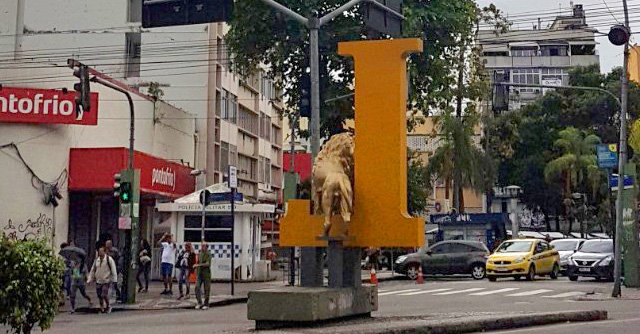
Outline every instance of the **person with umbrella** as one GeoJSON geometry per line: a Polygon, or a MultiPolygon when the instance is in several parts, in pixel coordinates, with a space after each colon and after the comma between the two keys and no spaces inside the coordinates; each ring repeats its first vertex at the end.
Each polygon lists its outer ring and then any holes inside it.
{"type": "Polygon", "coordinates": [[[80,290],[81,295],[88,301],[90,307],[92,307],[92,303],[91,299],[87,294],[85,288],[85,280],[87,271],[86,264],[86,252],[82,249],[73,245],[71,241],[68,246],[60,250],[60,254],[67,259],[69,266],[70,286],[69,293],[71,308],[70,313],[74,313],[76,304],[75,299],[77,290],[80,290]]]}

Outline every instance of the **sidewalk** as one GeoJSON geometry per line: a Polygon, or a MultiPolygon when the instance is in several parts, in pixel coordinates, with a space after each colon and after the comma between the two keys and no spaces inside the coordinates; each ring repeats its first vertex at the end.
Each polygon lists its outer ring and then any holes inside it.
{"type": "MultiPolygon", "coordinates": [[[[178,300],[179,293],[177,283],[173,283],[173,296],[160,295],[164,288],[163,283],[156,281],[152,281],[149,285],[149,292],[136,292],[136,303],[132,304],[124,304],[116,302],[113,289],[110,289],[110,305],[113,311],[138,310],[186,309],[194,308],[197,303],[195,295],[195,284],[191,285],[190,293],[189,297],[178,300]]],[[[238,303],[243,303],[247,301],[249,291],[271,288],[284,285],[281,279],[276,281],[243,283],[236,282],[233,297],[230,293],[231,288],[230,283],[212,283],[209,306],[220,306],[238,303]]],[[[93,303],[91,308],[86,300],[77,290],[76,297],[76,312],[87,313],[98,313],[99,309],[99,303],[96,295],[95,284],[91,284],[86,287],[86,291],[93,303]]],[[[59,312],[67,312],[71,309],[70,302],[67,298],[64,306],[59,307],[59,312]]]]}
{"type": "MultiPolygon", "coordinates": [[[[192,283],[190,294],[188,299],[176,299],[179,295],[177,282],[173,283],[173,295],[167,296],[159,294],[164,290],[163,282],[155,281],[150,282],[148,292],[136,293],[136,303],[132,304],[123,304],[116,301],[113,289],[110,289],[110,303],[113,311],[142,310],[185,309],[195,308],[197,302],[195,296],[195,287],[192,283]]],[[[287,285],[287,282],[283,282],[282,278],[276,278],[275,280],[264,282],[236,282],[233,297],[230,292],[231,287],[229,282],[213,282],[211,285],[211,293],[209,306],[220,306],[238,303],[245,303],[248,298],[248,292],[251,291],[278,287],[287,285]]],[[[83,313],[98,313],[99,309],[99,305],[95,289],[95,284],[87,285],[86,290],[93,303],[91,308],[85,298],[77,290],[76,297],[76,312],[83,313]]],[[[377,277],[379,282],[390,280],[399,279],[404,276],[393,274],[389,271],[382,271],[377,273],[377,277]]],[[[362,270],[362,283],[370,283],[370,275],[369,271],[362,270]]],[[[64,306],[59,307],[59,312],[68,312],[70,309],[70,302],[66,298],[64,306]]]]}
{"type": "Polygon", "coordinates": [[[602,293],[589,294],[585,296],[578,297],[576,300],[581,301],[598,301],[619,300],[617,299],[626,300],[640,300],[640,289],[632,288],[627,288],[622,285],[621,293],[621,297],[617,298],[611,297],[611,289],[606,289],[606,292],[602,293]]]}

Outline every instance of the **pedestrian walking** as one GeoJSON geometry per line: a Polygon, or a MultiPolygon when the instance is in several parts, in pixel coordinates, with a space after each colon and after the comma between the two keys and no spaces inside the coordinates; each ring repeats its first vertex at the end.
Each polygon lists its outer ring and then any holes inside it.
{"type": "Polygon", "coordinates": [[[138,292],[148,292],[149,281],[149,277],[151,266],[151,257],[152,251],[150,245],[146,239],[142,239],[140,243],[140,251],[138,257],[139,268],[137,275],[137,280],[139,287],[138,292]],[[141,279],[140,275],[144,275],[145,281],[144,288],[141,279]]]}
{"type": "MultiPolygon", "coordinates": [[[[105,250],[107,254],[108,255],[112,258],[114,262],[116,267],[116,271],[119,273],[121,269],[120,262],[121,259],[119,251],[114,247],[112,245],[112,240],[108,238],[105,242],[105,250]]],[[[117,282],[113,282],[113,288],[115,292],[115,296],[117,300],[121,300],[121,292],[117,282]]]]}
{"type": "Polygon", "coordinates": [[[161,273],[163,278],[164,286],[164,291],[160,294],[165,295],[172,295],[172,286],[173,272],[175,260],[176,247],[174,242],[173,242],[171,234],[166,233],[160,238],[160,243],[162,247],[161,268],[161,273]]]}
{"type": "Polygon", "coordinates": [[[206,243],[204,240],[201,243],[201,248],[199,254],[199,259],[198,263],[194,265],[196,272],[196,290],[197,306],[194,308],[204,310],[208,309],[209,303],[210,290],[211,280],[211,272],[210,268],[211,260],[211,256],[206,243]],[[204,285],[204,297],[203,299],[202,292],[202,285],[204,285]]]}
{"type": "Polygon", "coordinates": [[[70,291],[70,298],[71,308],[70,313],[74,313],[76,308],[76,294],[79,289],[81,294],[88,302],[91,308],[93,304],[91,298],[87,295],[85,287],[85,281],[87,272],[87,268],[84,259],[77,260],[77,259],[71,260],[72,266],[71,272],[70,291]]]}
{"type": "Polygon", "coordinates": [[[87,283],[96,282],[96,291],[100,304],[101,312],[106,313],[111,313],[111,307],[109,301],[109,288],[113,283],[117,283],[117,272],[115,262],[106,252],[105,247],[100,247],[98,250],[98,255],[94,262],[89,274],[89,278],[87,279],[87,283]]]}
{"type": "Polygon", "coordinates": [[[178,256],[177,264],[176,265],[179,270],[179,276],[178,280],[179,286],[179,291],[180,295],[178,299],[186,298],[184,299],[189,299],[190,293],[190,283],[189,276],[193,273],[195,261],[195,253],[193,252],[191,243],[187,242],[184,248],[178,256]],[[183,292],[183,285],[187,286],[186,287],[186,296],[183,292]]]}
{"type": "Polygon", "coordinates": [[[68,246],[68,243],[64,242],[60,246],[60,250],[59,255],[65,263],[65,270],[63,276],[63,280],[62,289],[60,293],[60,299],[59,306],[63,306],[65,303],[65,298],[70,298],[70,263],[68,258],[63,255],[62,250],[68,246]],[[66,297],[65,295],[66,292],[66,297]]]}

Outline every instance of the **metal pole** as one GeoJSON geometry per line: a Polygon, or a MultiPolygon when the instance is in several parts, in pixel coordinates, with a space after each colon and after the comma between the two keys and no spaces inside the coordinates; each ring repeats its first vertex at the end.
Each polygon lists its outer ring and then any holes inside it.
{"type": "Polygon", "coordinates": [[[315,159],[319,153],[320,143],[320,124],[319,81],[319,61],[318,38],[318,33],[320,25],[319,19],[314,17],[309,19],[310,39],[310,54],[311,88],[311,128],[311,151],[313,159],[315,159]]]}
{"type": "MultiPolygon", "coordinates": [[[[622,267],[621,244],[623,225],[623,204],[624,184],[623,180],[624,174],[624,166],[626,162],[627,147],[626,140],[626,125],[628,94],[628,53],[629,45],[627,41],[624,46],[623,69],[621,77],[621,100],[619,154],[618,171],[618,195],[616,199],[616,223],[614,245],[615,250],[614,275],[614,286],[612,292],[612,297],[621,297],[621,277],[622,267]]],[[[624,13],[625,17],[625,26],[630,32],[628,13],[627,1],[623,0],[624,13]]]]}
{"type": "Polygon", "coordinates": [[[232,236],[231,241],[231,295],[234,296],[235,273],[235,232],[234,234],[235,228],[235,188],[231,186],[231,209],[230,207],[231,215],[231,232],[232,236]]]}
{"type": "Polygon", "coordinates": [[[201,199],[202,206],[201,219],[201,241],[205,241],[205,233],[206,213],[206,206],[207,202],[205,196],[205,190],[203,189],[200,195],[201,199]]]}
{"type": "MultiPolygon", "coordinates": [[[[298,117],[294,116],[292,121],[291,132],[291,138],[290,161],[290,173],[294,173],[295,164],[294,160],[295,156],[295,130],[297,126],[298,122],[298,117]]],[[[295,267],[295,259],[296,247],[291,247],[290,251],[289,260],[289,285],[294,287],[295,283],[295,278],[296,274],[295,267]]]]}
{"type": "MultiPolygon", "coordinates": [[[[138,254],[139,236],[137,225],[137,220],[134,224],[133,210],[131,210],[132,229],[125,232],[125,264],[123,267],[123,282],[121,292],[122,302],[135,303],[135,288],[131,289],[129,287],[130,285],[135,286],[135,279],[137,268],[136,255],[138,254]]],[[[132,179],[129,181],[133,182],[135,178],[134,174],[134,148],[135,126],[135,111],[133,101],[129,92],[126,90],[100,78],[93,76],[90,81],[95,82],[120,92],[126,96],[129,104],[130,112],[130,125],[128,169],[132,179]]]]}

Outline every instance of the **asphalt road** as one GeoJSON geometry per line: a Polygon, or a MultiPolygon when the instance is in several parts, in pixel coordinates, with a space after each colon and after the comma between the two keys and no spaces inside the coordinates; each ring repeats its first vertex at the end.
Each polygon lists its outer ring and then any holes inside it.
{"type": "MultiPolygon", "coordinates": [[[[412,281],[405,280],[382,282],[379,287],[379,311],[373,315],[379,317],[418,315],[439,315],[464,314],[475,315],[520,312],[547,312],[571,310],[603,309],[609,311],[609,321],[595,323],[575,323],[502,331],[495,333],[545,333],[551,329],[556,333],[574,333],[587,334],[620,332],[625,333],[637,333],[640,326],[640,300],[576,301],[578,297],[608,296],[612,284],[586,280],[573,283],[564,278],[553,280],[541,278],[533,282],[506,280],[491,283],[487,280],[477,281],[467,278],[429,278],[425,284],[419,286],[412,281]]],[[[147,334],[170,333],[213,333],[248,330],[253,327],[253,322],[246,320],[246,303],[209,309],[205,311],[190,310],[126,311],[109,314],[59,314],[48,334],[62,333],[118,334],[131,333],[147,334]]]]}

